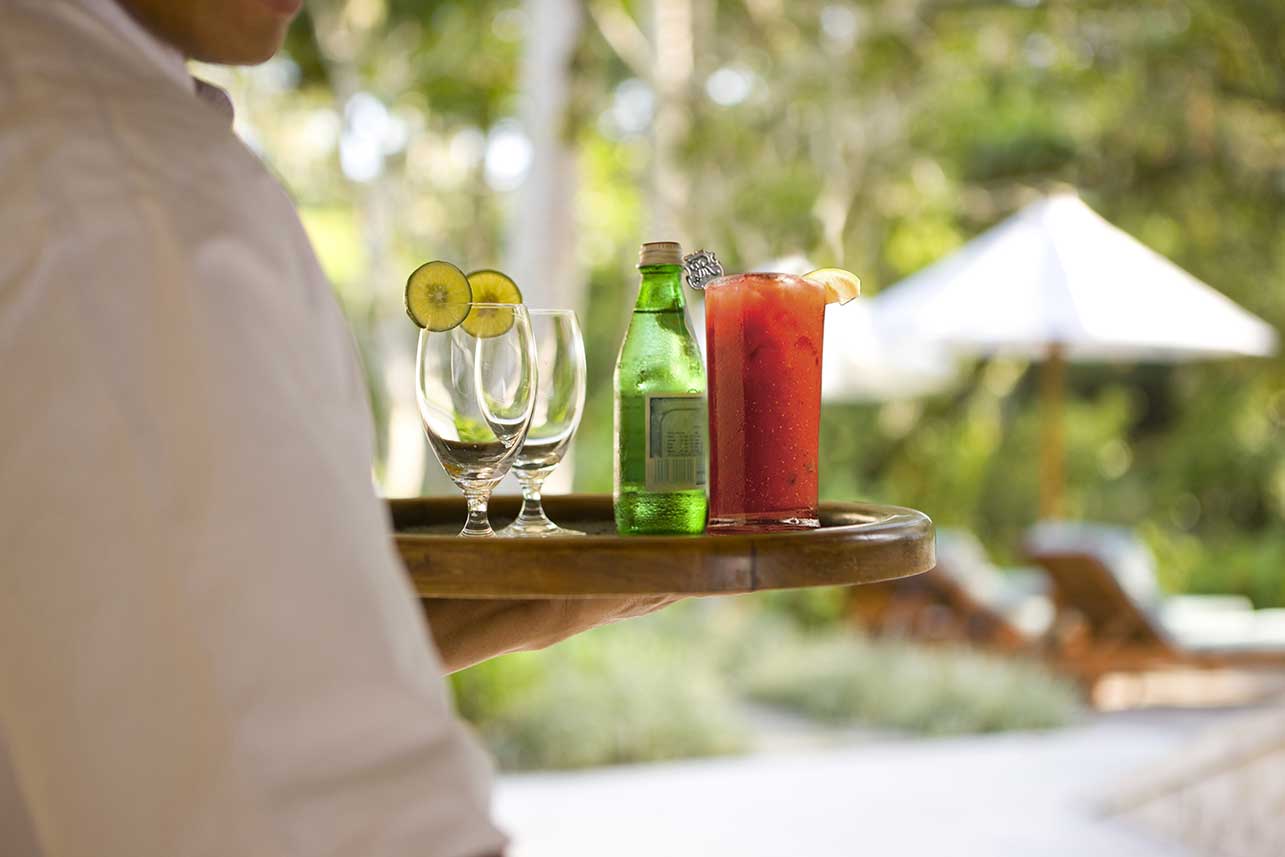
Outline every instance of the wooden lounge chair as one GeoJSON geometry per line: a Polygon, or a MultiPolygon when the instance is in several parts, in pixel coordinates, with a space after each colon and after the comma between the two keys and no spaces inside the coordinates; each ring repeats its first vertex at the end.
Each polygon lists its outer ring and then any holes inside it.
{"type": "Polygon", "coordinates": [[[1253,610],[1249,600],[1236,596],[1163,596],[1156,581],[1153,558],[1149,550],[1127,529],[1094,524],[1047,521],[1032,527],[1024,541],[1026,555],[1048,573],[1056,611],[1053,650],[1059,664],[1090,686],[1107,672],[1136,671],[1175,666],[1216,667],[1285,667],[1285,610],[1253,610]]]}
{"type": "Polygon", "coordinates": [[[970,532],[939,529],[937,536],[937,567],[923,574],[890,582],[861,587],[850,594],[849,615],[868,632],[878,636],[892,636],[924,642],[959,642],[1003,651],[1034,650],[1051,624],[1053,612],[1043,575],[1033,571],[1000,572],[987,557],[984,548],[970,532]]]}

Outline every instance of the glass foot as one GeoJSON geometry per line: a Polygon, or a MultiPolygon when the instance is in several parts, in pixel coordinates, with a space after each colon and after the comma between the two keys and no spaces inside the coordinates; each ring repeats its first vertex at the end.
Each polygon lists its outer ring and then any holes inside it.
{"type": "Polygon", "coordinates": [[[520,518],[496,533],[497,536],[507,538],[538,538],[568,536],[585,536],[584,532],[560,527],[548,519],[538,520],[524,520],[520,518]]]}
{"type": "Polygon", "coordinates": [[[800,512],[772,513],[750,513],[735,515],[711,516],[707,525],[707,532],[764,532],[805,530],[819,528],[820,522],[814,510],[804,510],[800,512]]]}

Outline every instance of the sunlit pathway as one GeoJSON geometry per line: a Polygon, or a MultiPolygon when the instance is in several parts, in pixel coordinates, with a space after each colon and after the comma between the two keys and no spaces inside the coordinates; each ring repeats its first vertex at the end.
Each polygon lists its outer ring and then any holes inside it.
{"type": "Polygon", "coordinates": [[[577,773],[509,775],[501,779],[498,814],[516,841],[512,857],[713,857],[865,857],[869,855],[1016,857],[1183,857],[1185,850],[1098,814],[1093,803],[1130,773],[1162,759],[1222,715],[1155,712],[1103,716],[1079,727],[1045,735],[1024,734],[921,741],[880,741],[836,748],[761,754],[745,758],[687,762],[577,773]]]}

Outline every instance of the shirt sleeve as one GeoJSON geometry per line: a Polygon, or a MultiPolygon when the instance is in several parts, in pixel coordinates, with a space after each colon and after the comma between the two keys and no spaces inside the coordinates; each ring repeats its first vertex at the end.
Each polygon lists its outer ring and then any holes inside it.
{"type": "Polygon", "coordinates": [[[0,273],[0,658],[0,723],[18,791],[47,855],[332,855],[336,857],[476,857],[498,853],[505,843],[489,817],[490,765],[455,717],[424,622],[389,538],[384,508],[370,485],[366,405],[343,321],[325,288],[310,288],[274,232],[273,211],[251,211],[244,231],[213,229],[156,197],[78,204],[83,217],[24,220],[0,273]]]}

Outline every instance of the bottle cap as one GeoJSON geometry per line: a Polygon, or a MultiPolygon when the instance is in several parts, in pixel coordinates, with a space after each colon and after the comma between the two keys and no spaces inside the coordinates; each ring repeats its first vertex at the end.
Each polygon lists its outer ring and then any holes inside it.
{"type": "Polygon", "coordinates": [[[640,249],[638,267],[658,265],[682,265],[681,248],[679,242],[649,242],[642,244],[640,249]]]}

